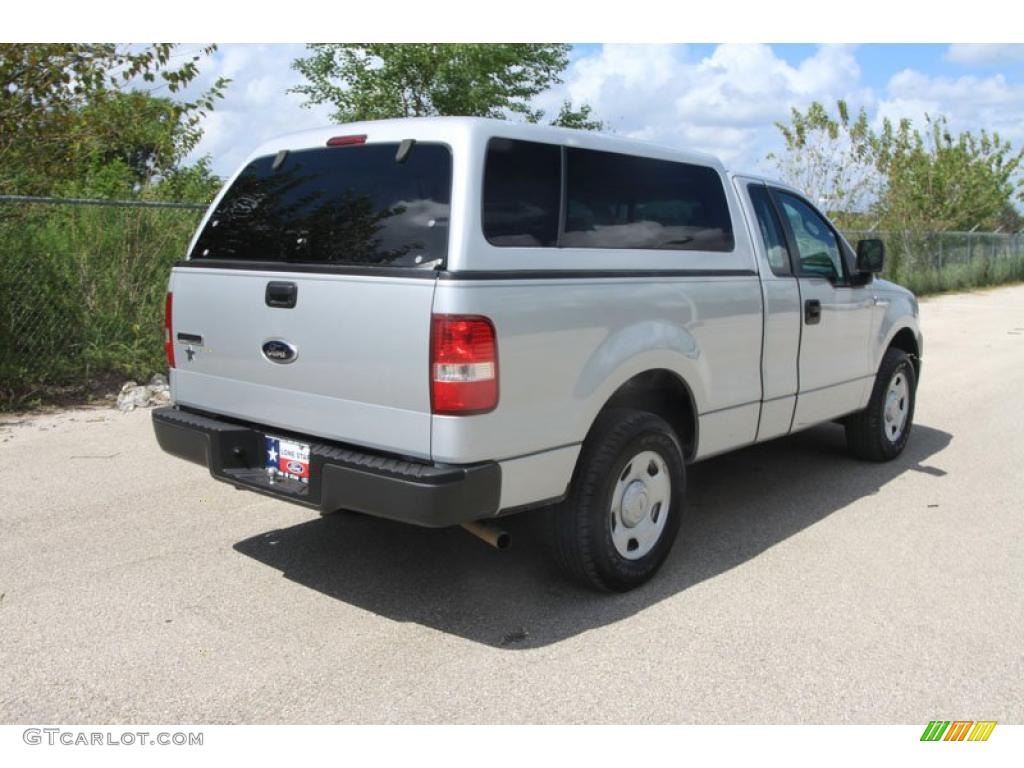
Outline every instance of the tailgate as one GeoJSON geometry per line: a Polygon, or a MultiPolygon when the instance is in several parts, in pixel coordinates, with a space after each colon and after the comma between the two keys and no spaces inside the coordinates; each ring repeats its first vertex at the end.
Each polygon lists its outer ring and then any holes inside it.
{"type": "Polygon", "coordinates": [[[429,335],[434,276],[400,277],[253,270],[180,265],[172,272],[173,317],[172,322],[176,367],[171,370],[172,393],[176,403],[289,431],[421,458],[430,457],[429,335]],[[294,307],[268,306],[268,283],[279,296],[294,291],[294,307]]]}
{"type": "Polygon", "coordinates": [[[172,395],[179,404],[254,422],[272,428],[419,458],[430,457],[429,342],[436,270],[446,257],[451,196],[452,152],[438,142],[379,141],[360,133],[329,140],[324,144],[256,152],[218,199],[196,233],[188,261],[174,269],[171,280],[173,338],[176,366],[171,375],[172,395]]]}

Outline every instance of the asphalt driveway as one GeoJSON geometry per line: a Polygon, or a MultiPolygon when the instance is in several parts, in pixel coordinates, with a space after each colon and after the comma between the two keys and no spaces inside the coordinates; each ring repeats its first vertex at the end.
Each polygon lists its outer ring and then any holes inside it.
{"type": "Polygon", "coordinates": [[[927,350],[914,432],[905,455],[889,465],[864,464],[846,456],[841,428],[831,425],[692,466],[688,513],[680,540],[657,580],[622,597],[591,594],[566,583],[549,563],[529,518],[512,519],[513,549],[500,554],[459,529],[423,530],[353,515],[326,517],[212,481],[203,469],[161,454],[153,440],[148,413],[90,409],[0,418],[0,722],[438,722],[925,723],[935,718],[1024,721],[1024,285],[921,302],[927,350]]]}

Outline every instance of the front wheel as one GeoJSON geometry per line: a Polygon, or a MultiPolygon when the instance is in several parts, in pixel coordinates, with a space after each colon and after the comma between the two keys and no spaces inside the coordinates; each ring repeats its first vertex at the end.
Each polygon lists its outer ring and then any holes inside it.
{"type": "Polygon", "coordinates": [[[668,423],[656,415],[640,411],[620,409],[602,415],[584,444],[575,476],[568,498],[553,511],[553,535],[556,558],[565,572],[577,581],[602,590],[624,592],[643,584],[657,572],[671,549],[682,519],[685,481],[685,467],[678,438],[668,423]]]}
{"type": "Polygon", "coordinates": [[[910,356],[902,350],[891,348],[885,354],[879,369],[868,406],[862,411],[848,417],[845,425],[848,449],[859,458],[874,461],[888,461],[897,457],[905,448],[911,431],[916,397],[916,373],[910,356]]]}

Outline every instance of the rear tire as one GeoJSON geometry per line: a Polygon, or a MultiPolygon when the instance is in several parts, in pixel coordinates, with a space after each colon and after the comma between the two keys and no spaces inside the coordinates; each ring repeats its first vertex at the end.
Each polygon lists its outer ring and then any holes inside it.
{"type": "Polygon", "coordinates": [[[618,409],[602,414],[585,441],[567,500],[551,511],[553,545],[556,559],[565,573],[575,581],[600,590],[622,592],[634,589],[649,580],[663,564],[676,538],[683,514],[685,468],[680,441],[668,423],[658,416],[643,411],[618,409]]]}
{"type": "Polygon", "coordinates": [[[910,356],[902,350],[891,348],[886,351],[881,363],[867,408],[847,418],[845,425],[848,450],[857,458],[878,462],[889,461],[900,455],[905,447],[911,432],[916,396],[916,373],[910,356]]]}

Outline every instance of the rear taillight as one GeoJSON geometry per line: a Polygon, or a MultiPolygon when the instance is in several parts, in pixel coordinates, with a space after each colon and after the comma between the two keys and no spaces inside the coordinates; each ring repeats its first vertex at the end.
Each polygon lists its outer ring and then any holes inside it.
{"type": "Polygon", "coordinates": [[[165,331],[165,352],[167,361],[169,368],[175,368],[174,345],[172,331],[172,292],[167,292],[165,300],[164,327],[165,331]]]}
{"type": "Polygon", "coordinates": [[[488,412],[496,407],[498,400],[498,367],[496,333],[492,323],[487,317],[458,315],[433,315],[431,334],[431,363],[430,368],[432,413],[444,415],[468,415],[488,412]]]}

